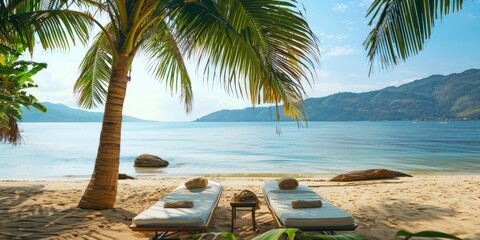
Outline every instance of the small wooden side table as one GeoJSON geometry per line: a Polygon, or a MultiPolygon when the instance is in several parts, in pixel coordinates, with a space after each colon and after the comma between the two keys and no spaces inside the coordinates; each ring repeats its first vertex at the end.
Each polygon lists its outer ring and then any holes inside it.
{"type": "Polygon", "coordinates": [[[257,204],[257,200],[240,201],[240,200],[233,198],[232,198],[230,202],[230,206],[232,207],[231,218],[232,216],[231,225],[231,231],[233,234],[234,230],[234,222],[236,218],[236,212],[239,211],[251,211],[252,215],[253,230],[254,232],[256,231],[256,227],[255,214],[257,204]]]}

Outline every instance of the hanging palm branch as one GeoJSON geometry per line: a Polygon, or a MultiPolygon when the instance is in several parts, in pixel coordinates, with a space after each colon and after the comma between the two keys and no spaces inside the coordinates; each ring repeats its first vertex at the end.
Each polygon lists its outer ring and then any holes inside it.
{"type": "Polygon", "coordinates": [[[424,49],[426,40],[430,38],[435,21],[445,15],[462,10],[463,0],[375,0],[367,12],[367,17],[371,18],[368,26],[374,26],[364,43],[370,63],[370,74],[372,73],[374,64],[378,64],[382,69],[388,69],[412,56],[417,54],[424,49]]]}
{"type": "Polygon", "coordinates": [[[68,10],[67,1],[51,1],[29,0],[12,0],[10,1],[0,0],[0,43],[10,47],[15,48],[17,44],[21,44],[32,53],[36,43],[35,39],[39,40],[41,46],[45,49],[58,49],[67,50],[71,44],[75,44],[78,41],[84,45],[88,40],[89,29],[92,23],[92,18],[87,14],[81,12],[68,10]]]}

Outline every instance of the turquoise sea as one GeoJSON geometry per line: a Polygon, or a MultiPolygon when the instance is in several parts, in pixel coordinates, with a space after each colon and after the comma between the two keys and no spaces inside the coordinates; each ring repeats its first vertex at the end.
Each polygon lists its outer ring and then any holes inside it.
{"type": "MultiPolygon", "coordinates": [[[[258,123],[199,123],[195,122],[143,123],[124,123],[122,131],[121,159],[120,172],[135,176],[186,176],[202,174],[212,174],[281,173],[314,175],[335,174],[352,170],[375,168],[386,168],[413,173],[418,172],[441,173],[480,174],[480,121],[469,122],[309,122],[307,127],[298,128],[296,123],[280,123],[282,134],[276,135],[276,122],[258,123]],[[134,158],[143,153],[157,154],[171,163],[167,168],[147,170],[133,168],[134,158]]],[[[16,148],[6,144],[0,144],[0,179],[45,179],[70,177],[77,178],[88,178],[92,172],[97,149],[101,123],[22,123],[24,143],[16,148]]]]}

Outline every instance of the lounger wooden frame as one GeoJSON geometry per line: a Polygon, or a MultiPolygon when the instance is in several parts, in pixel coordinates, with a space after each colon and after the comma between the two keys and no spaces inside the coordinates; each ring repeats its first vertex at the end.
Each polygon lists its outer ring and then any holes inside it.
{"type": "Polygon", "coordinates": [[[358,225],[354,223],[353,225],[345,226],[327,226],[305,227],[299,227],[285,226],[278,217],[273,209],[273,208],[270,203],[267,195],[265,191],[265,189],[262,189],[263,194],[265,198],[265,202],[267,203],[268,208],[274,219],[275,223],[278,228],[297,228],[301,230],[301,231],[312,232],[321,232],[328,235],[334,235],[336,230],[337,231],[354,231],[358,226],[358,225]]]}
{"type": "Polygon", "coordinates": [[[154,227],[138,227],[132,224],[129,228],[133,231],[144,232],[155,232],[155,234],[152,238],[152,240],[168,240],[179,239],[177,238],[166,238],[172,235],[179,233],[184,232],[191,234],[199,233],[202,232],[206,232],[209,225],[213,217],[215,211],[218,206],[221,196],[223,192],[223,186],[221,186],[220,191],[218,195],[215,203],[215,207],[213,208],[205,225],[201,226],[190,226],[168,227],[160,227],[162,226],[154,227]]]}

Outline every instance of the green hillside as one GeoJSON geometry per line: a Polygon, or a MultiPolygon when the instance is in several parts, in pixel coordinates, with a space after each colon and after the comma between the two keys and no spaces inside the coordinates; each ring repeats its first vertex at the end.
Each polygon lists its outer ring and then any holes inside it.
{"type": "MultiPolygon", "coordinates": [[[[397,87],[390,87],[380,90],[362,93],[340,93],[320,98],[312,98],[305,100],[305,107],[308,121],[372,121],[405,120],[480,120],[480,70],[472,69],[464,72],[445,76],[441,75],[435,75],[397,87]]],[[[258,108],[248,108],[240,110],[223,110],[209,114],[197,120],[206,122],[213,121],[275,121],[275,107],[260,107],[258,108]]],[[[282,115],[280,120],[285,121],[290,119],[282,115]]]]}
{"type": "MultiPolygon", "coordinates": [[[[23,122],[101,122],[103,118],[103,112],[90,112],[79,109],[74,109],[62,104],[56,104],[47,102],[41,103],[46,106],[48,110],[45,114],[35,109],[27,110],[29,109],[23,109],[23,122]]],[[[128,116],[123,116],[123,122],[141,122],[147,120],[144,120],[128,116]]]]}

